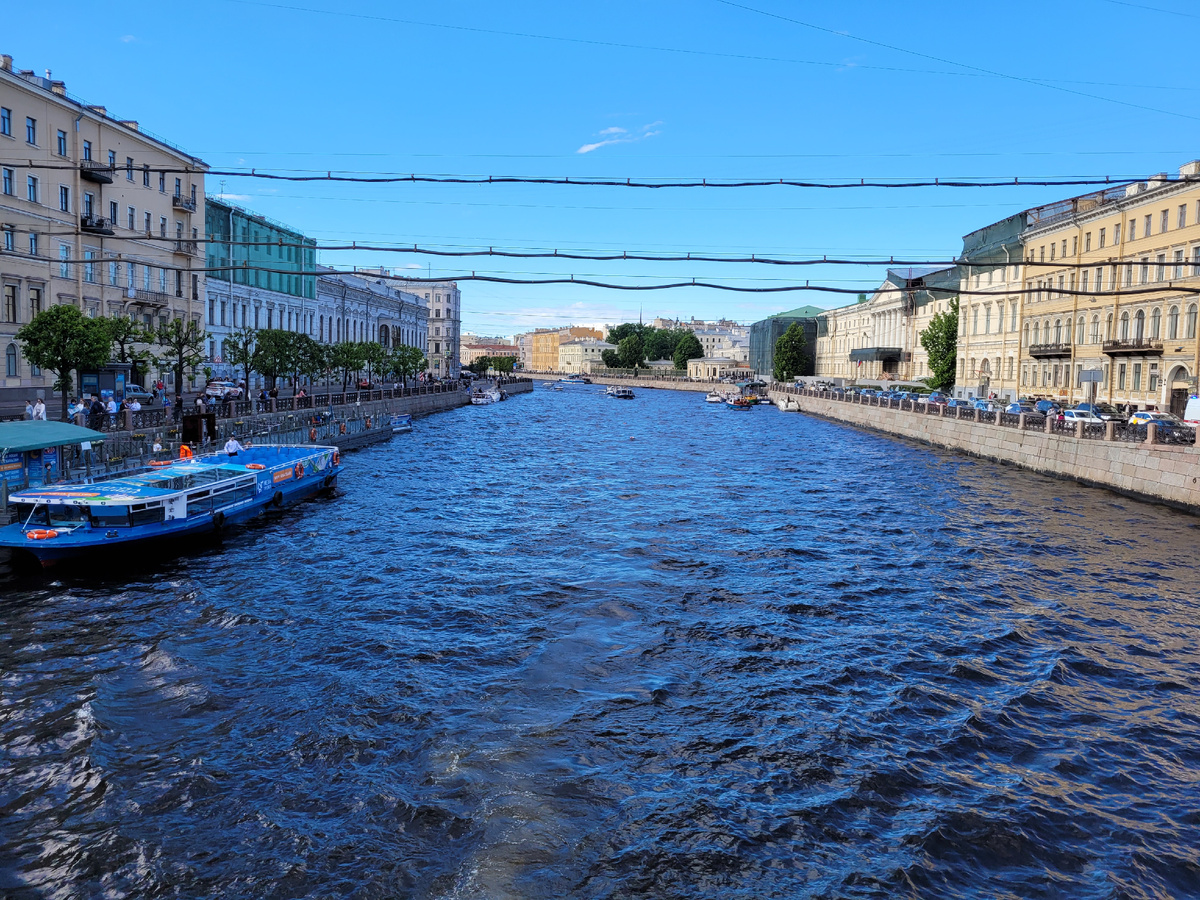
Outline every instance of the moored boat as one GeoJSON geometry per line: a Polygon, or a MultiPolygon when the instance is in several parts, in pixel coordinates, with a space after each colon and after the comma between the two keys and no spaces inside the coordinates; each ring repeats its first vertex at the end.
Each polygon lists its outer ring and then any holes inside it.
{"type": "Polygon", "coordinates": [[[748,398],[739,397],[726,400],[726,406],[729,408],[741,410],[749,410],[756,404],[748,398]]]}
{"type": "Polygon", "coordinates": [[[720,404],[725,402],[727,398],[719,392],[713,391],[707,394],[705,398],[706,403],[720,404]]]}
{"type": "Polygon", "coordinates": [[[634,399],[635,397],[633,390],[625,387],[619,387],[614,389],[611,396],[617,399],[634,399]]]}
{"type": "Polygon", "coordinates": [[[146,469],[82,483],[57,484],[15,493],[9,498],[16,510],[17,522],[0,528],[0,545],[46,566],[93,551],[126,552],[131,546],[216,532],[254,517],[270,507],[281,507],[334,487],[342,465],[337,447],[264,447],[247,448],[233,456],[222,453],[194,458],[156,462],[146,469]]]}
{"type": "Polygon", "coordinates": [[[390,417],[390,423],[393,434],[407,433],[412,431],[412,416],[407,414],[397,414],[390,417]]]}

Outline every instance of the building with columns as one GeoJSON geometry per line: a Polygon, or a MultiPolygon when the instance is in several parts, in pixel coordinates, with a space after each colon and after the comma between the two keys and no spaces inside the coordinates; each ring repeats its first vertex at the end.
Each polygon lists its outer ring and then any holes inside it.
{"type": "Polygon", "coordinates": [[[312,336],[325,343],[337,343],[343,341],[375,341],[388,348],[412,346],[428,353],[428,335],[429,311],[421,297],[395,287],[396,281],[365,271],[353,273],[337,273],[323,266],[317,266],[315,322],[317,332],[312,336]]]}
{"type": "Polygon", "coordinates": [[[41,395],[54,410],[52,376],[35,369],[25,359],[14,334],[40,311],[59,304],[73,304],[89,316],[127,316],[150,328],[175,317],[203,324],[206,281],[199,240],[205,229],[204,190],[205,163],[161,139],[143,133],[137,121],[112,119],[103,106],[87,104],[69,95],[63,82],[15,68],[11,56],[0,55],[0,218],[0,346],[5,358],[5,375],[0,391],[0,406],[9,408],[41,395]]]}

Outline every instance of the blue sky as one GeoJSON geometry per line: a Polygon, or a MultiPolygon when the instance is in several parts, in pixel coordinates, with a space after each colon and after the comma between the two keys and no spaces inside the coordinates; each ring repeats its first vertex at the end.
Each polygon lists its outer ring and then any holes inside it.
{"type": "MultiPolygon", "coordinates": [[[[72,94],[139,122],[220,168],[407,173],[706,178],[845,178],[1137,176],[1169,171],[1200,154],[1200,86],[1191,69],[1200,8],[1182,0],[1015,2],[1004,4],[702,0],[691,2],[526,3],[207,0],[203,5],[130,2],[99,16],[94,5],[67,3],[49,23],[44,8],[26,4],[7,10],[0,46],[21,68],[51,69],[72,94]]],[[[357,240],[445,247],[730,252],[787,256],[896,254],[950,259],[960,248],[962,235],[1020,209],[1078,192],[1056,188],[817,191],[783,187],[652,191],[602,187],[288,184],[228,177],[222,189],[242,203],[327,243],[357,240]]],[[[659,315],[750,320],[808,303],[829,308],[847,301],[821,294],[743,295],[696,289],[630,293],[579,287],[507,286],[462,282],[465,328],[495,335],[572,322],[614,322],[659,315]]],[[[868,290],[883,277],[880,269],[815,268],[801,272],[749,265],[476,260],[455,262],[396,254],[329,252],[319,257],[325,264],[413,266],[413,271],[447,278],[469,271],[537,277],[570,274],[633,283],[692,278],[758,287],[811,281],[868,290]]]]}

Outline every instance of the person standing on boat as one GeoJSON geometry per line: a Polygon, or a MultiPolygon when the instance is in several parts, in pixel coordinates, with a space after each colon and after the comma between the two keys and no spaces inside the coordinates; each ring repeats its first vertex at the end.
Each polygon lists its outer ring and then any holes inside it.
{"type": "Polygon", "coordinates": [[[237,456],[239,452],[247,449],[233,436],[231,436],[224,446],[224,450],[228,456],[232,457],[237,456]]]}

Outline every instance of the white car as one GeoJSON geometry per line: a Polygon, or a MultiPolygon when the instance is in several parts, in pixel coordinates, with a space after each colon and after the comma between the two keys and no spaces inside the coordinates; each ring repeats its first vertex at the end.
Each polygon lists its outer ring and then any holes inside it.
{"type": "Polygon", "coordinates": [[[1091,412],[1087,410],[1071,409],[1063,411],[1063,419],[1068,422],[1082,422],[1086,424],[1104,424],[1105,420],[1091,412]]]}
{"type": "Polygon", "coordinates": [[[223,400],[232,400],[240,398],[242,393],[241,389],[231,382],[225,381],[213,381],[208,383],[205,390],[205,395],[217,398],[223,400]]]}

